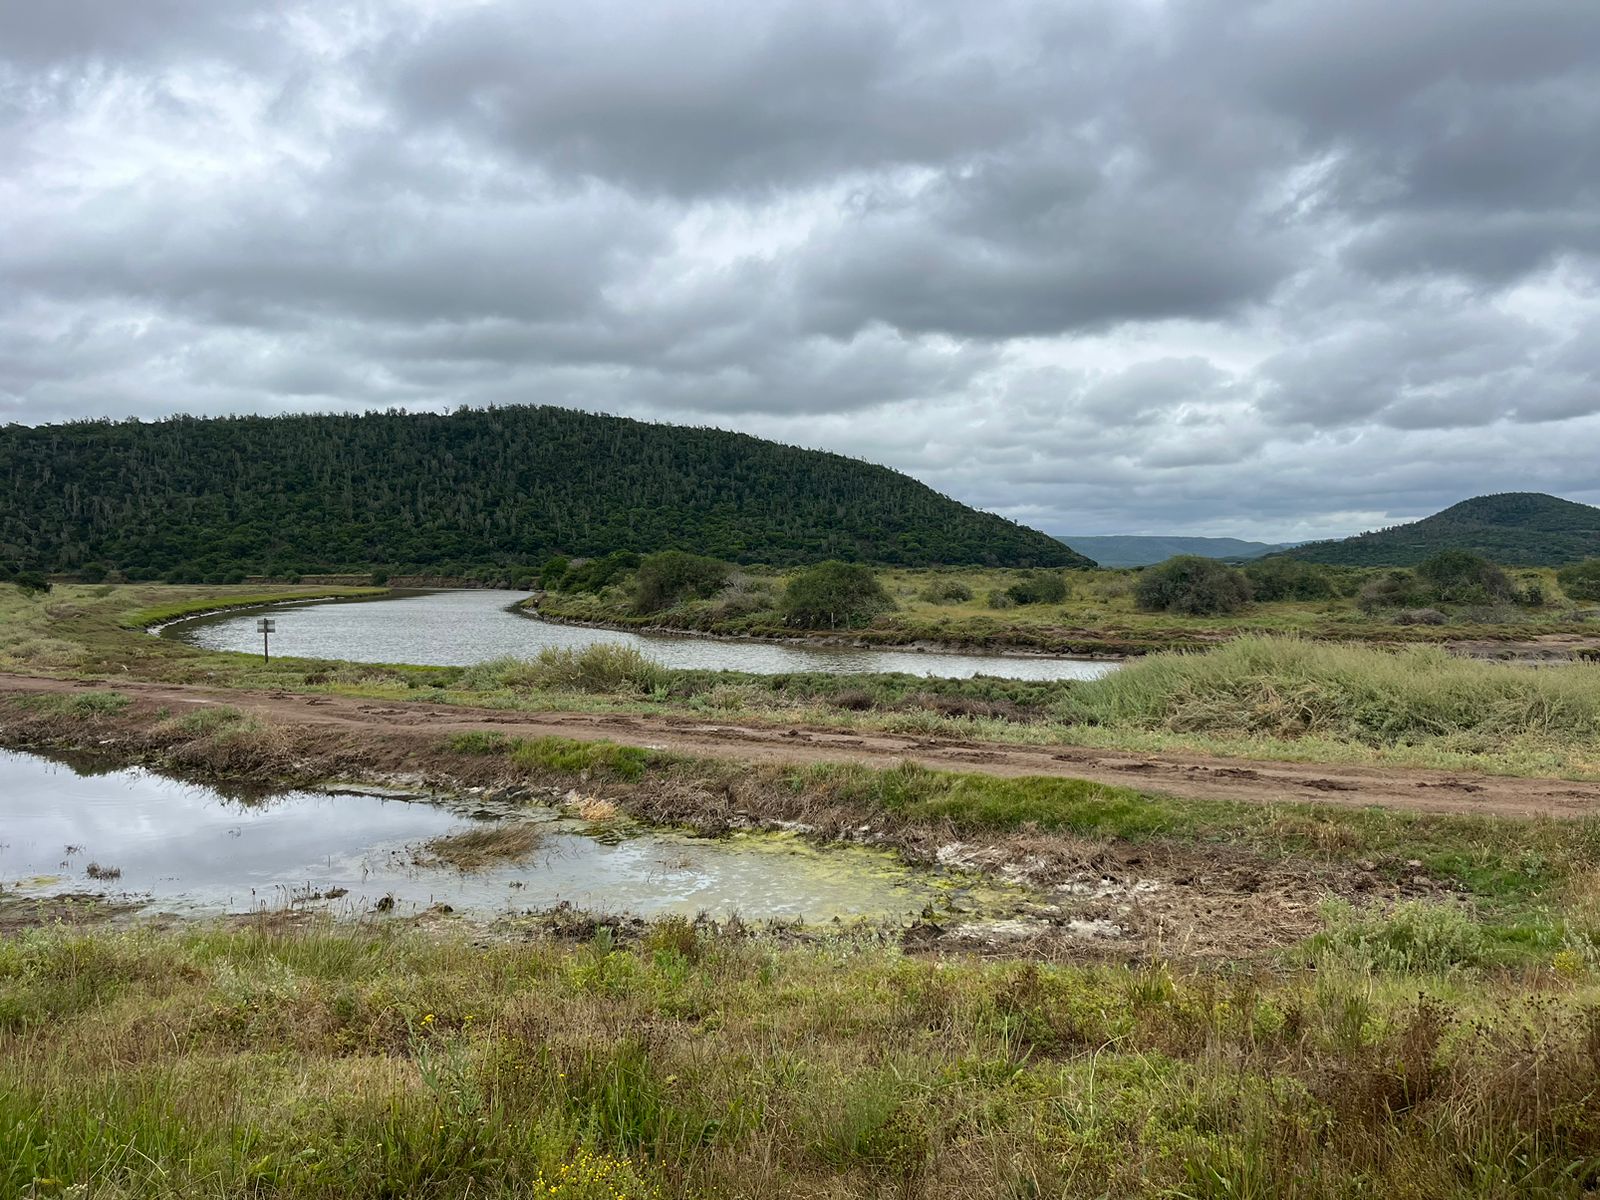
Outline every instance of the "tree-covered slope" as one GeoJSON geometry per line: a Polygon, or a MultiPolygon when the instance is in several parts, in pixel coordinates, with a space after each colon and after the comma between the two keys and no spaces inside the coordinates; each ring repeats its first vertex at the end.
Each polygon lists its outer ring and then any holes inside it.
{"type": "Polygon", "coordinates": [[[1600,509],[1541,493],[1503,493],[1469,499],[1421,520],[1340,540],[1310,543],[1286,552],[1288,556],[1315,562],[1345,565],[1412,565],[1443,549],[1459,549],[1475,552],[1501,564],[1521,566],[1555,565],[1600,555],[1600,509]]]}
{"type": "Polygon", "coordinates": [[[546,556],[680,548],[735,561],[785,564],[834,558],[904,564],[1087,565],[1087,561],[1047,535],[957,503],[901,473],[834,454],[798,449],[735,433],[655,424],[548,407],[504,407],[443,415],[395,413],[74,423],[0,430],[0,557],[51,571],[93,562],[143,575],[234,570],[275,573],[388,565],[446,569],[543,561],[546,556]]]}

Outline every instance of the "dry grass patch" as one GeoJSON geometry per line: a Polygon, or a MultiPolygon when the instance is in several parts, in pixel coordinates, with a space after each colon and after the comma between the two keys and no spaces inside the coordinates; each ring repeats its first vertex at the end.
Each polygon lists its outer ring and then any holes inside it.
{"type": "Polygon", "coordinates": [[[525,861],[538,850],[543,840],[543,831],[534,823],[518,821],[505,821],[431,839],[423,844],[415,860],[422,865],[447,865],[463,872],[477,871],[500,865],[525,861]]]}

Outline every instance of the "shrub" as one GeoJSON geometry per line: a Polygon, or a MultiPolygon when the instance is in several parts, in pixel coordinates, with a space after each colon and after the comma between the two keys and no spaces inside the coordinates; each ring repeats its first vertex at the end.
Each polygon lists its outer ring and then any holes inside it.
{"type": "Polygon", "coordinates": [[[570,568],[570,561],[564,556],[557,555],[550,558],[544,563],[538,574],[539,586],[545,590],[554,590],[558,588],[570,568]]]}
{"type": "Polygon", "coordinates": [[[993,589],[986,595],[986,602],[989,608],[997,610],[1009,609],[1015,606],[1016,602],[1007,590],[1001,589],[993,589]]]}
{"type": "Polygon", "coordinates": [[[1328,571],[1319,565],[1290,558],[1271,557],[1252,561],[1244,567],[1244,573],[1250,582],[1253,598],[1260,601],[1295,600],[1318,600],[1331,598],[1337,593],[1328,571]]]}
{"type": "Polygon", "coordinates": [[[1135,602],[1142,611],[1163,611],[1195,615],[1207,615],[1237,612],[1251,600],[1250,583],[1243,573],[1218,561],[1191,555],[1181,555],[1147,568],[1141,573],[1135,589],[1135,602]]]}
{"type": "Polygon", "coordinates": [[[1007,593],[1017,605],[1060,603],[1068,597],[1068,586],[1063,576],[1057,572],[1037,570],[1026,573],[1023,577],[1006,589],[1007,593]]]}
{"type": "Polygon", "coordinates": [[[1600,601],[1600,558],[1590,558],[1580,562],[1567,565],[1558,570],[1557,579],[1564,593],[1573,600],[1600,601]]]}
{"type": "Polygon", "coordinates": [[[77,573],[79,580],[85,583],[96,584],[103,582],[108,574],[108,569],[102,564],[96,562],[83,564],[79,569],[77,573]]]}
{"type": "Polygon", "coordinates": [[[1387,571],[1368,581],[1361,589],[1357,602],[1362,611],[1369,613],[1382,608],[1416,608],[1425,606],[1430,597],[1427,590],[1409,570],[1396,569],[1387,571]]]}
{"type": "Polygon", "coordinates": [[[936,604],[949,604],[970,602],[974,595],[970,587],[958,580],[950,579],[935,579],[928,584],[918,596],[925,602],[936,604]]]}
{"type": "Polygon", "coordinates": [[[894,603],[870,569],[864,565],[830,561],[799,572],[788,581],[780,607],[787,625],[809,628],[854,628],[868,624],[881,613],[893,610],[894,603]]]}
{"type": "Polygon", "coordinates": [[[17,588],[25,594],[34,595],[48,593],[52,587],[50,581],[41,573],[34,571],[20,571],[13,578],[13,582],[17,588]]]}
{"type": "Polygon", "coordinates": [[[639,566],[640,558],[635,552],[621,551],[569,568],[555,586],[557,591],[597,593],[629,571],[639,566]]]}
{"type": "Polygon", "coordinates": [[[1512,600],[1517,591],[1510,578],[1499,568],[1481,556],[1462,550],[1445,550],[1430,556],[1415,568],[1416,577],[1429,589],[1432,601],[1448,603],[1483,603],[1512,600]]]}
{"type": "Polygon", "coordinates": [[[658,612],[687,598],[710,598],[726,584],[730,567],[718,560],[677,550],[668,550],[645,557],[638,566],[635,585],[634,606],[636,613],[658,612]]]}

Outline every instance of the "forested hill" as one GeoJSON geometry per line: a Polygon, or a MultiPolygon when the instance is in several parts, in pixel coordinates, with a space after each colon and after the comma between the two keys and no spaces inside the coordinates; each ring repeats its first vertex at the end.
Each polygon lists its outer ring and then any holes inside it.
{"type": "Polygon", "coordinates": [[[1288,557],[1340,565],[1412,565],[1443,549],[1472,550],[1500,564],[1518,566],[1557,565],[1600,555],[1600,509],[1541,493],[1505,493],[1472,498],[1418,521],[1335,541],[1310,543],[1285,552],[1288,557]]]}
{"type": "Polygon", "coordinates": [[[736,433],[663,425],[547,407],[504,407],[443,415],[398,413],[71,423],[53,426],[0,428],[0,559],[56,572],[94,563],[148,577],[239,571],[275,574],[382,566],[420,567],[451,574],[475,566],[538,563],[548,556],[681,548],[733,561],[786,564],[831,558],[901,564],[1087,565],[1088,561],[1041,532],[959,504],[901,473],[834,454],[798,449],[736,433]]]}

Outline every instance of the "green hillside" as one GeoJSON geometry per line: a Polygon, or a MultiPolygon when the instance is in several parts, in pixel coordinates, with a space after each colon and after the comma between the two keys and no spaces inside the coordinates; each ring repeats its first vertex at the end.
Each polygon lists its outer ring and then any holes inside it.
{"type": "Polygon", "coordinates": [[[648,423],[549,407],[504,407],[442,415],[396,413],[98,422],[0,429],[0,560],[55,572],[96,563],[140,577],[238,572],[283,574],[389,565],[453,573],[469,567],[537,563],[553,554],[584,555],[680,548],[733,561],[790,564],[833,558],[899,564],[1090,565],[1043,533],[957,503],[903,474],[843,456],[789,447],[737,433],[648,423]]]}
{"type": "Polygon", "coordinates": [[[1284,548],[1284,544],[1275,544],[1231,538],[1139,535],[1063,535],[1057,535],[1058,540],[1105,567],[1132,567],[1154,564],[1178,555],[1196,555],[1209,558],[1245,560],[1259,557],[1284,548]]]}
{"type": "Polygon", "coordinates": [[[1600,509],[1541,493],[1505,493],[1471,498],[1419,521],[1372,532],[1343,540],[1310,543],[1286,552],[1289,557],[1331,564],[1369,566],[1412,565],[1443,549],[1469,550],[1509,566],[1557,565],[1600,555],[1600,509]]]}

